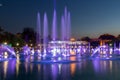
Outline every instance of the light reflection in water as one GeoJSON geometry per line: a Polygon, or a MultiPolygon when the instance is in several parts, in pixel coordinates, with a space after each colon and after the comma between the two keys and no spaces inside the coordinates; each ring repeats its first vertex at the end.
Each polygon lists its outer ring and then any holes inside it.
{"type": "MultiPolygon", "coordinates": [[[[71,63],[70,66],[71,75],[73,75],[75,73],[76,67],[76,63],[71,63]]],[[[71,62],[72,61],[75,61],[76,59],[76,57],[70,57],[71,62]]]]}
{"type": "Polygon", "coordinates": [[[16,74],[18,77],[19,73],[19,69],[20,61],[18,60],[16,60],[16,74]]]}
{"type": "Polygon", "coordinates": [[[41,67],[39,63],[37,67],[38,67],[38,72],[40,72],[41,67]]]}
{"type": "Polygon", "coordinates": [[[30,71],[32,74],[33,68],[33,64],[31,62],[30,67],[30,71]]]}
{"type": "Polygon", "coordinates": [[[31,62],[34,61],[34,57],[32,56],[30,56],[30,60],[31,62]]]}
{"type": "Polygon", "coordinates": [[[110,71],[108,72],[112,73],[113,67],[112,69],[113,65],[113,61],[108,61],[104,60],[104,61],[99,60],[95,60],[94,62],[93,60],[94,69],[96,73],[102,73],[103,74],[107,72],[105,71],[110,71]]]}
{"type": "Polygon", "coordinates": [[[102,63],[104,71],[107,69],[107,61],[103,61],[103,65],[102,63]]]}
{"type": "Polygon", "coordinates": [[[112,62],[114,61],[109,61],[110,63],[110,72],[112,72],[112,64],[113,66],[112,62]]]}
{"type": "Polygon", "coordinates": [[[105,61],[95,60],[93,62],[95,72],[97,73],[104,73],[106,68],[106,62],[105,61]],[[101,72],[101,71],[102,71],[103,72],[101,72]]]}
{"type": "Polygon", "coordinates": [[[70,65],[71,71],[72,76],[75,72],[76,68],[76,64],[74,63],[73,63],[70,65]]]}
{"type": "Polygon", "coordinates": [[[19,73],[19,66],[20,62],[19,59],[20,61],[19,54],[17,54],[16,59],[17,57],[16,64],[16,74],[18,77],[19,73]]]}
{"type": "Polygon", "coordinates": [[[51,66],[52,72],[53,80],[56,80],[57,79],[58,69],[58,65],[56,64],[52,65],[51,66]]]}
{"type": "Polygon", "coordinates": [[[27,75],[28,69],[28,63],[23,64],[25,65],[25,71],[27,75]]]}
{"type": "MultiPolygon", "coordinates": [[[[22,79],[20,79],[21,80],[39,80],[77,80],[75,79],[80,80],[97,80],[96,77],[99,78],[101,79],[99,80],[106,80],[108,77],[108,80],[114,80],[114,76],[116,77],[116,80],[119,80],[120,78],[119,73],[120,75],[120,69],[119,71],[120,63],[119,61],[105,60],[81,60],[81,62],[67,63],[48,63],[46,64],[36,63],[20,62],[20,60],[8,60],[10,61],[5,61],[2,63],[0,63],[2,65],[3,69],[3,78],[9,80],[9,78],[9,77],[11,78],[10,80],[19,80],[19,78],[22,76],[22,79]],[[16,61],[16,65],[15,63],[16,61]],[[113,76],[111,76],[112,74],[113,76]],[[27,78],[29,79],[26,79],[27,78]],[[72,78],[74,79],[71,79],[72,78]]],[[[75,57],[71,57],[70,60],[74,61],[76,59],[75,57]]]]}
{"type": "Polygon", "coordinates": [[[61,74],[61,72],[62,64],[58,64],[59,74],[61,74]]]}
{"type": "Polygon", "coordinates": [[[7,63],[11,65],[8,66],[9,69],[10,67],[9,71],[11,74],[12,76],[15,72],[16,65],[16,61],[14,60],[11,60],[11,61],[7,63]]]}
{"type": "Polygon", "coordinates": [[[4,74],[4,78],[6,78],[7,73],[8,69],[8,61],[5,61],[3,65],[4,71],[3,70],[4,74]]]}

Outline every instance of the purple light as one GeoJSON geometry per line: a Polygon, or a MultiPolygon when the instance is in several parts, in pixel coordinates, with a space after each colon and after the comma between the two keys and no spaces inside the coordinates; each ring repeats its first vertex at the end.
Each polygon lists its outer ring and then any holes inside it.
{"type": "Polygon", "coordinates": [[[65,28],[64,30],[65,25],[65,21],[63,15],[61,18],[61,40],[64,41],[65,37],[65,28]]]}
{"type": "MultiPolygon", "coordinates": [[[[66,23],[68,22],[67,18],[68,20],[67,16],[68,18],[67,13],[67,7],[65,7],[64,14],[64,23],[65,21],[64,26],[65,31],[66,32],[67,32],[67,28],[68,24],[66,23]]],[[[65,33],[64,35],[65,41],[67,37],[67,34],[65,33]]]]}
{"type": "Polygon", "coordinates": [[[30,52],[30,48],[28,46],[24,46],[23,48],[22,46],[22,50],[24,55],[28,55],[30,52]]]}
{"type": "Polygon", "coordinates": [[[7,52],[9,52],[9,55],[13,55],[15,58],[16,56],[15,52],[13,48],[7,45],[3,45],[3,43],[0,48],[0,54],[1,54],[6,51],[7,52]]]}
{"type": "Polygon", "coordinates": [[[57,37],[56,26],[57,28],[57,19],[56,14],[56,10],[54,10],[53,19],[53,23],[52,27],[53,25],[52,32],[52,39],[55,41],[57,37]]]}
{"type": "Polygon", "coordinates": [[[43,37],[43,41],[44,51],[46,54],[46,48],[48,40],[48,25],[47,14],[45,12],[44,17],[44,22],[43,26],[44,24],[43,37]]]}
{"type": "Polygon", "coordinates": [[[70,40],[71,32],[71,16],[69,11],[68,13],[68,22],[67,26],[68,24],[67,29],[67,39],[70,40]]]}
{"type": "Polygon", "coordinates": [[[36,40],[37,44],[40,44],[41,42],[41,28],[40,17],[40,13],[38,11],[37,18],[37,31],[36,40]]]}

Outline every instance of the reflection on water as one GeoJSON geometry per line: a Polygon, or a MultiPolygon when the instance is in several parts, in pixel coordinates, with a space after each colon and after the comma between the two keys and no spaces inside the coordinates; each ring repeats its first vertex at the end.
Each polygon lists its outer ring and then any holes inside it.
{"type": "Polygon", "coordinates": [[[33,64],[31,62],[30,67],[30,71],[32,74],[33,68],[33,64]]]}
{"type": "MultiPolygon", "coordinates": [[[[76,67],[76,63],[71,63],[70,66],[71,75],[74,75],[76,67]]],[[[76,59],[76,57],[70,57],[71,62],[72,61],[75,61],[76,59]]]]}
{"type": "MultiPolygon", "coordinates": [[[[38,64],[40,63],[34,63],[26,62],[18,60],[13,60],[2,62],[0,64],[0,71],[1,69],[0,76],[0,80],[119,80],[120,78],[119,73],[120,75],[120,61],[118,60],[113,60],[115,61],[109,60],[84,60],[84,59],[79,62],[69,63],[44,63],[38,64]]],[[[76,60],[76,58],[75,57],[71,57],[70,60],[76,60]]]]}
{"type": "Polygon", "coordinates": [[[8,66],[8,61],[5,61],[3,65],[4,69],[3,73],[4,71],[4,78],[6,78],[8,66]]]}
{"type": "Polygon", "coordinates": [[[69,66],[71,67],[71,74],[74,75],[76,67],[76,65],[77,64],[73,63],[69,66]]]}
{"type": "Polygon", "coordinates": [[[52,72],[51,73],[53,77],[53,80],[56,80],[57,75],[59,71],[58,72],[59,68],[58,70],[58,65],[56,63],[55,65],[51,65],[51,70],[52,72]]]}
{"type": "MultiPolygon", "coordinates": [[[[100,73],[103,74],[107,72],[108,70],[110,74],[111,72],[112,74],[113,67],[112,69],[113,63],[114,61],[109,60],[111,61],[101,61],[95,60],[94,62],[93,60],[94,69],[96,73],[100,73]]],[[[118,61],[114,62],[117,64],[118,61]]],[[[119,65],[120,65],[120,64],[119,63],[119,65]]],[[[114,64],[114,66],[115,66],[115,65],[114,64]]]]}
{"type": "Polygon", "coordinates": [[[16,60],[16,74],[18,77],[19,73],[19,67],[20,63],[19,60],[16,60]]]}
{"type": "Polygon", "coordinates": [[[110,68],[111,73],[112,71],[112,65],[113,65],[111,60],[110,62],[109,60],[110,68]]]}
{"type": "Polygon", "coordinates": [[[61,74],[62,64],[58,64],[59,74],[61,74]]]}
{"type": "Polygon", "coordinates": [[[23,64],[25,65],[25,71],[27,74],[28,70],[28,64],[27,63],[23,64]]]}
{"type": "Polygon", "coordinates": [[[40,68],[41,68],[39,63],[38,66],[38,72],[40,72],[40,68]]]}

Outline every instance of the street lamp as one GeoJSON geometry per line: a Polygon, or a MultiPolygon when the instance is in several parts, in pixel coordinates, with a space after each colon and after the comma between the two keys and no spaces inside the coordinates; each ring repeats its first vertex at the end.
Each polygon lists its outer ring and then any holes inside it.
{"type": "Polygon", "coordinates": [[[16,43],[16,46],[19,46],[19,43],[16,43]]]}
{"type": "Polygon", "coordinates": [[[4,42],[5,45],[7,45],[7,42],[4,42]]]}

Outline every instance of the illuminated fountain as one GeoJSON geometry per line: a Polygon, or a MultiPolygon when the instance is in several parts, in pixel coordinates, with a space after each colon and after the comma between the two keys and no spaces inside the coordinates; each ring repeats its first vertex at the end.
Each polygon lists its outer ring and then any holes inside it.
{"type": "Polygon", "coordinates": [[[17,57],[16,56],[15,52],[13,48],[7,45],[1,44],[0,45],[0,60],[8,59],[13,58],[17,57]]]}
{"type": "Polygon", "coordinates": [[[44,26],[43,33],[43,56],[46,56],[47,50],[48,38],[48,25],[47,14],[45,12],[44,17],[44,21],[43,26],[44,24],[43,28],[44,26]]]}
{"type": "MultiPolygon", "coordinates": [[[[49,39],[49,37],[50,25],[48,25],[48,22],[47,13],[44,13],[43,22],[43,27],[42,29],[40,17],[40,13],[38,11],[37,18],[37,31],[36,40],[37,48],[31,48],[27,46],[24,46],[22,49],[22,54],[25,55],[35,56],[43,58],[51,58],[68,57],[75,56],[81,58],[85,57],[94,58],[102,58],[106,59],[114,57],[117,53],[117,55],[120,54],[120,44],[118,49],[116,46],[116,44],[114,44],[114,48],[109,46],[110,45],[104,45],[96,47],[98,48],[91,49],[90,43],[89,42],[81,41],[70,41],[71,35],[71,18],[70,13],[67,9],[65,6],[64,13],[61,17],[61,33],[60,37],[59,37],[57,31],[58,33],[57,20],[57,14],[55,9],[54,8],[52,24],[51,35],[51,39],[49,39]],[[40,40],[43,38],[43,41],[40,40]],[[61,38],[59,39],[57,38],[61,38]]],[[[32,57],[31,59],[33,59],[32,57]]]]}
{"type": "Polygon", "coordinates": [[[26,45],[27,46],[23,46],[22,49],[22,54],[20,55],[27,55],[25,56],[30,55],[31,55],[31,51],[29,47],[26,45]]]}
{"type": "Polygon", "coordinates": [[[60,37],[59,37],[57,32],[58,32],[57,18],[57,14],[55,9],[54,8],[52,24],[52,30],[51,28],[50,30],[50,25],[48,25],[48,22],[47,13],[44,13],[43,22],[43,28],[41,25],[40,13],[38,11],[37,18],[37,31],[36,40],[37,48],[34,48],[27,46],[22,47],[22,55],[25,56],[23,55],[31,56],[31,59],[36,56],[40,58],[48,58],[53,59],[51,58],[56,58],[60,60],[62,60],[59,58],[67,57],[76,56],[74,57],[85,58],[100,58],[109,59],[115,57],[116,55],[120,55],[120,45],[119,43],[119,48],[116,47],[116,44],[114,44],[114,47],[110,47],[109,45],[105,45],[99,46],[93,49],[91,47],[89,42],[81,41],[72,41],[70,40],[71,36],[71,18],[70,13],[67,9],[65,6],[64,13],[61,17],[61,31],[60,29],[61,34],[60,37]],[[49,39],[49,31],[51,30],[51,39],[49,39]],[[43,41],[40,40],[43,38],[43,41]],[[59,39],[57,38],[61,38],[59,39]]]}
{"type": "Polygon", "coordinates": [[[33,47],[26,46],[22,47],[22,50],[20,54],[23,57],[28,58],[31,60],[29,61],[34,61],[35,58],[36,59],[38,60],[34,62],[45,62],[43,61],[48,62],[52,60],[54,62],[60,62],[58,61],[62,62],[66,60],[70,61],[69,58],[73,56],[77,57],[78,55],[79,59],[81,57],[88,57],[90,52],[89,51],[89,47],[90,47],[88,42],[82,41],[70,41],[71,35],[71,20],[70,13],[67,9],[66,6],[64,12],[64,13],[61,18],[61,34],[59,38],[58,34],[57,19],[57,14],[55,9],[54,8],[53,16],[52,25],[51,34],[51,38],[50,40],[48,36],[50,29],[50,28],[48,24],[48,22],[47,13],[44,13],[43,22],[43,28],[41,25],[40,13],[38,11],[37,18],[37,29],[36,42],[37,46],[32,48],[33,47]],[[40,40],[43,38],[43,41],[40,40]]]}
{"type": "Polygon", "coordinates": [[[49,31],[48,22],[47,15],[48,14],[44,13],[43,26],[43,37],[42,35],[43,39],[43,44],[42,44],[41,43],[40,38],[41,40],[41,25],[40,18],[40,14],[38,11],[37,18],[37,33],[36,40],[37,44],[40,44],[42,45],[40,45],[38,46],[42,46],[37,49],[37,52],[41,53],[41,54],[43,57],[48,56],[53,56],[53,57],[57,56],[55,52],[57,52],[54,50],[58,50],[56,51],[59,52],[57,51],[62,52],[66,50],[60,51],[60,49],[56,49],[56,48],[58,45],[57,46],[56,42],[61,42],[61,44],[65,45],[67,44],[63,42],[71,40],[70,39],[70,29],[71,25],[70,16],[70,12],[68,12],[66,7],[65,6],[64,14],[61,19],[61,39],[58,41],[57,38],[58,38],[57,31],[58,33],[57,28],[58,30],[57,25],[57,16],[55,8],[54,11],[53,16],[52,27],[52,31],[51,29],[52,33],[51,35],[52,41],[49,41],[48,38],[48,33],[49,35],[48,29],[49,31]],[[52,47],[48,45],[51,45],[52,42],[52,47]],[[43,47],[42,49],[40,48],[43,47]]]}
{"type": "Polygon", "coordinates": [[[65,8],[64,15],[62,15],[61,20],[61,41],[62,41],[70,40],[71,34],[70,36],[71,32],[71,21],[70,12],[68,12],[66,6],[65,8]]]}
{"type": "Polygon", "coordinates": [[[41,45],[41,25],[40,21],[41,23],[40,18],[40,13],[38,11],[37,18],[37,28],[36,33],[37,31],[36,38],[36,44],[38,44],[38,47],[40,43],[41,45]]]}
{"type": "Polygon", "coordinates": [[[84,57],[88,55],[90,53],[88,47],[89,49],[88,45],[88,42],[82,41],[74,41],[76,42],[68,41],[52,41],[50,42],[49,43],[50,49],[50,53],[53,53],[53,56],[65,56],[63,57],[72,56],[84,56],[84,57]],[[55,44],[57,45],[54,45],[55,44]]]}
{"type": "Polygon", "coordinates": [[[57,21],[56,10],[54,10],[53,18],[52,29],[52,40],[55,41],[56,41],[57,37],[57,21]]]}
{"type": "Polygon", "coordinates": [[[116,48],[116,44],[115,42],[113,47],[111,47],[107,45],[98,46],[97,48],[93,49],[92,48],[92,53],[91,57],[93,58],[104,59],[111,59],[120,58],[120,43],[118,48],[117,46],[116,48]]]}

